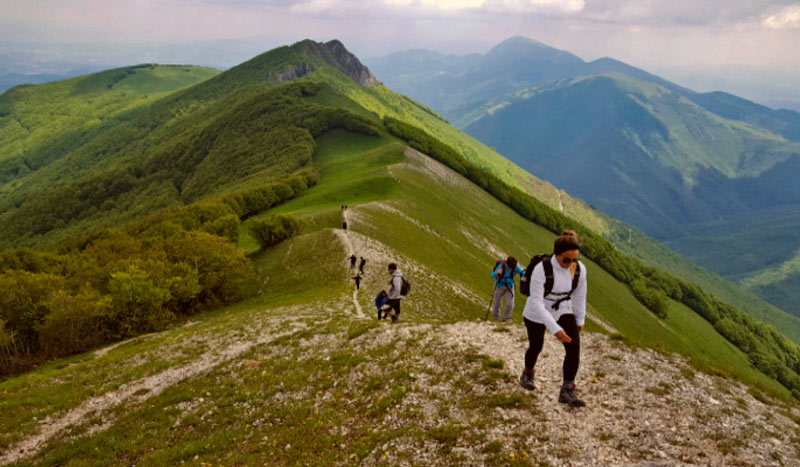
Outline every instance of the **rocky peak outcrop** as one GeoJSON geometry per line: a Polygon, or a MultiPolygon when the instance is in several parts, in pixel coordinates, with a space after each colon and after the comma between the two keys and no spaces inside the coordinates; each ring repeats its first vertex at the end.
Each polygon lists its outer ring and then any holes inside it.
{"type": "Polygon", "coordinates": [[[334,39],[322,45],[325,52],[328,57],[324,57],[328,61],[339,68],[352,79],[365,86],[377,85],[381,84],[368,68],[362,64],[358,58],[347,50],[343,44],[338,40],[334,39]]]}
{"type": "Polygon", "coordinates": [[[304,46],[308,54],[320,58],[328,64],[338,69],[357,82],[365,86],[373,86],[381,84],[368,68],[362,64],[358,58],[346,49],[342,42],[338,40],[332,40],[325,43],[310,41],[303,41],[299,45],[304,46]]]}

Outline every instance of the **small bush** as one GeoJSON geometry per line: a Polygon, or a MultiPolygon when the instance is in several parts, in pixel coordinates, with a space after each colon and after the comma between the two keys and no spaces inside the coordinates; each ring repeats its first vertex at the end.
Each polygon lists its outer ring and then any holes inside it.
{"type": "Polygon", "coordinates": [[[251,222],[250,227],[251,232],[258,242],[262,249],[275,245],[299,233],[302,224],[300,220],[293,216],[284,214],[280,214],[264,219],[259,219],[251,222]]]}
{"type": "Polygon", "coordinates": [[[523,397],[518,394],[509,395],[503,394],[493,394],[489,399],[487,405],[491,407],[516,408],[521,406],[523,402],[523,397]]]}
{"type": "Polygon", "coordinates": [[[502,369],[504,366],[504,361],[502,360],[498,360],[486,359],[488,360],[484,360],[482,366],[485,368],[491,368],[502,369]]]}
{"type": "Polygon", "coordinates": [[[499,453],[502,451],[503,445],[502,441],[498,440],[496,440],[489,443],[484,447],[483,452],[488,454],[491,453],[499,453]]]}

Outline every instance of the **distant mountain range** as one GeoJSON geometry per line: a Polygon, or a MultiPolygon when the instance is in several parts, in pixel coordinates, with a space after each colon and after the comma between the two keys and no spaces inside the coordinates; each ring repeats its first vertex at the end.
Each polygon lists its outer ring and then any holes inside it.
{"type": "Polygon", "coordinates": [[[527,38],[513,37],[483,55],[449,56],[427,51],[400,52],[369,62],[371,68],[387,85],[432,107],[453,123],[529,171],[619,219],[628,222],[708,268],[744,284],[782,308],[800,316],[800,182],[800,112],[772,109],[723,92],[698,93],[609,57],[590,62],[527,38]]]}

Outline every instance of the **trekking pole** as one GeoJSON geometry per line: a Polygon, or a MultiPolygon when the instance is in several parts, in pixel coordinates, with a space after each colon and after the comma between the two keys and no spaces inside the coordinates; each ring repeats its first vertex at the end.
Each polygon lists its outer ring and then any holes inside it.
{"type": "Polygon", "coordinates": [[[484,321],[488,321],[488,316],[491,309],[493,302],[494,294],[493,292],[488,306],[487,307],[486,315],[485,316],[484,321]]]}

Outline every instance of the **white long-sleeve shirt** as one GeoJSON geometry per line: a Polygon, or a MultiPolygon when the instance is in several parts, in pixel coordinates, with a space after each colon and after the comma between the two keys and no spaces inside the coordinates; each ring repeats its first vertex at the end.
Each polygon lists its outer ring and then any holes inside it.
{"type": "Polygon", "coordinates": [[[523,314],[526,319],[537,323],[544,324],[551,333],[555,334],[562,329],[556,322],[563,314],[574,313],[578,326],[583,326],[585,322],[586,310],[586,296],[587,286],[585,265],[580,261],[581,274],[577,286],[570,299],[562,302],[557,310],[552,309],[554,303],[564,295],[554,295],[569,293],[572,287],[573,277],[570,268],[565,269],[558,262],[554,254],[550,259],[553,270],[553,283],[552,294],[545,298],[544,293],[545,274],[542,262],[536,265],[530,277],[530,295],[527,299],[523,314]]]}

